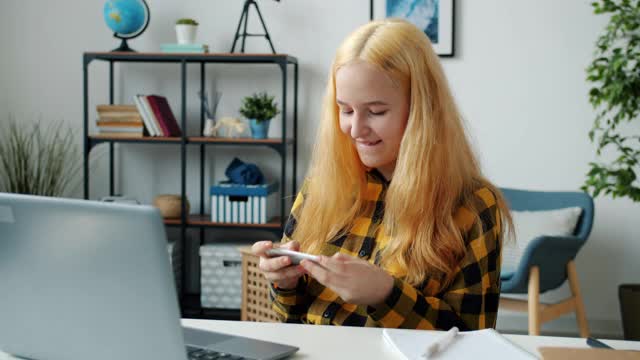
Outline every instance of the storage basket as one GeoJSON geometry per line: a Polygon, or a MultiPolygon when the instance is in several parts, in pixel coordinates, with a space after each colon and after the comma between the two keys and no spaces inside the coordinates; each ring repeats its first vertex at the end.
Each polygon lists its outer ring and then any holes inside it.
{"type": "Polygon", "coordinates": [[[208,244],[200,247],[201,271],[201,307],[206,308],[235,309],[240,309],[241,305],[241,255],[236,245],[222,244],[208,244]]]}
{"type": "Polygon", "coordinates": [[[226,182],[222,182],[211,187],[210,191],[211,201],[211,222],[228,223],[259,224],[265,224],[273,217],[277,215],[276,192],[278,184],[274,183],[262,185],[250,185],[234,184],[226,182]]]}
{"type": "Polygon", "coordinates": [[[247,247],[242,247],[240,251],[242,255],[242,296],[241,321],[268,322],[278,322],[280,321],[271,307],[271,301],[269,295],[270,285],[259,269],[259,258],[251,253],[251,248],[247,247]]]}

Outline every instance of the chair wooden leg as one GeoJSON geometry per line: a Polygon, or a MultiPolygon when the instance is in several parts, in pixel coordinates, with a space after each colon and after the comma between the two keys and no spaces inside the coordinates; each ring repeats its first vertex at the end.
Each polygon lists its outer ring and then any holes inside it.
{"type": "Polygon", "coordinates": [[[530,268],[529,280],[528,285],[528,308],[529,330],[529,335],[540,335],[540,319],[539,296],[539,286],[540,282],[539,275],[539,267],[535,266],[530,268]]]}
{"type": "Polygon", "coordinates": [[[574,298],[576,317],[581,337],[585,338],[589,336],[589,332],[583,300],[581,294],[579,283],[575,266],[575,262],[572,260],[567,264],[567,268],[568,278],[571,290],[574,298]]]}

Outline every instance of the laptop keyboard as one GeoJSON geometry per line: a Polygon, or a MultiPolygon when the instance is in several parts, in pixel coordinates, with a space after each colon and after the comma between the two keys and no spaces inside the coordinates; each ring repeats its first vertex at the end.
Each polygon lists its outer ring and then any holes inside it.
{"type": "Polygon", "coordinates": [[[208,349],[191,347],[187,347],[188,359],[191,360],[215,360],[219,359],[224,360],[235,360],[248,359],[243,357],[237,356],[208,349]]]}

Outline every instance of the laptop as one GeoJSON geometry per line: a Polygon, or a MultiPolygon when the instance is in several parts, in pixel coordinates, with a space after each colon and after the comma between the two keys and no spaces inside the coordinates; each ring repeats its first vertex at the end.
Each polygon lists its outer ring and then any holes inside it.
{"type": "Polygon", "coordinates": [[[182,327],[177,296],[166,248],[167,239],[160,213],[154,207],[0,193],[0,350],[18,357],[39,360],[87,360],[139,359],[176,360],[221,358],[228,359],[279,359],[295,353],[299,348],[264,341],[182,327]]]}

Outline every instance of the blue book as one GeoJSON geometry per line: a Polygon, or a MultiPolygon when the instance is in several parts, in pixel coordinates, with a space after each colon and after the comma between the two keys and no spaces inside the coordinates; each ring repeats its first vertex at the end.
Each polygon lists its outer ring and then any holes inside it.
{"type": "Polygon", "coordinates": [[[165,53],[196,53],[204,54],[209,52],[206,50],[201,50],[181,49],[162,49],[162,52],[165,53]]]}
{"type": "Polygon", "coordinates": [[[208,52],[208,45],[204,44],[161,44],[160,49],[165,52],[186,52],[193,51],[204,52],[208,52]]]}

